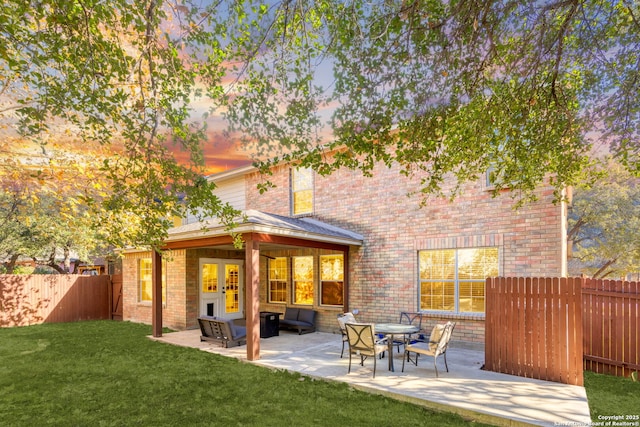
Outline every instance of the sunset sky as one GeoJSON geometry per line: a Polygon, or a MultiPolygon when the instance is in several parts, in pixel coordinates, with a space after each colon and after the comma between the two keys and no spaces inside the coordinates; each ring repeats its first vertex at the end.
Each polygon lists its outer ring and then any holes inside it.
{"type": "MultiPolygon", "coordinates": [[[[250,153],[242,147],[239,141],[232,140],[223,134],[222,129],[209,129],[208,134],[207,141],[203,143],[204,158],[205,164],[205,174],[208,175],[214,174],[246,165],[251,163],[250,153]]],[[[172,149],[175,157],[179,162],[187,162],[189,154],[183,151],[172,149]]]]}
{"type": "MultiPolygon", "coordinates": [[[[214,174],[249,164],[253,161],[252,156],[251,148],[244,145],[239,136],[231,137],[226,133],[227,125],[221,115],[209,112],[210,114],[207,119],[207,139],[203,144],[204,155],[207,175],[214,174]]],[[[328,124],[337,105],[336,101],[320,105],[317,114],[320,120],[324,125],[323,129],[319,130],[318,135],[325,143],[332,139],[332,129],[328,124]]],[[[191,106],[193,108],[192,117],[197,121],[208,110],[209,101],[205,99],[194,100],[191,106]]],[[[189,154],[173,150],[176,159],[187,161],[189,154]]],[[[325,79],[333,74],[330,70],[325,69],[325,79]]],[[[327,87],[329,85],[322,79],[318,81],[327,87]]],[[[272,154],[275,155],[275,147],[272,154]]]]}
{"type": "MultiPolygon", "coordinates": [[[[210,175],[249,164],[252,162],[250,152],[243,146],[239,138],[233,139],[226,132],[228,126],[221,114],[211,111],[211,100],[205,97],[194,98],[190,106],[192,110],[191,116],[195,122],[201,122],[206,113],[207,137],[203,143],[203,147],[205,164],[205,174],[210,175]]],[[[171,149],[175,157],[178,161],[184,162],[188,161],[189,154],[177,149],[171,149]]],[[[223,82],[226,86],[232,80],[232,76],[227,76],[223,82]]]]}
{"type": "MultiPolygon", "coordinates": [[[[96,158],[104,156],[103,150],[117,150],[118,141],[114,139],[112,147],[92,147],[93,144],[79,141],[79,135],[74,131],[72,126],[68,127],[63,125],[58,130],[54,125],[46,134],[38,137],[46,143],[41,147],[20,137],[16,131],[17,116],[14,110],[0,108],[0,156],[5,159],[20,158],[34,159],[39,156],[54,156],[61,151],[72,153],[82,150],[94,153],[96,158]]],[[[193,100],[191,106],[193,120],[198,121],[202,120],[203,114],[208,113],[207,124],[207,137],[203,144],[205,167],[204,175],[211,175],[250,164],[252,161],[250,149],[243,145],[239,137],[231,137],[225,132],[227,125],[219,113],[210,111],[212,101],[203,97],[193,100]]],[[[22,89],[0,94],[0,107],[4,107],[15,104],[16,99],[26,98],[28,94],[23,93],[22,89]]],[[[179,162],[186,163],[189,159],[189,153],[185,152],[169,143],[168,147],[179,162]]],[[[326,87],[331,86],[326,80],[332,81],[332,74],[331,69],[321,67],[318,72],[320,82],[326,87]]],[[[333,110],[333,106],[323,106],[318,113],[323,121],[327,122],[333,110]]],[[[228,75],[220,82],[226,89],[238,76],[228,75]]],[[[327,137],[327,133],[319,132],[327,137]]],[[[272,154],[267,150],[267,155],[272,154]]]]}

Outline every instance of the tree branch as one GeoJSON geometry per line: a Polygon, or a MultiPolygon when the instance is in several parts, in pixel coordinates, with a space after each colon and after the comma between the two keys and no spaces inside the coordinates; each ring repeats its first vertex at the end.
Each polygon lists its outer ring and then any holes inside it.
{"type": "Polygon", "coordinates": [[[607,275],[611,274],[612,272],[613,271],[609,271],[607,274],[600,276],[603,272],[605,270],[612,265],[617,261],[617,257],[609,260],[602,265],[592,276],[592,277],[597,278],[603,278],[607,275]]]}

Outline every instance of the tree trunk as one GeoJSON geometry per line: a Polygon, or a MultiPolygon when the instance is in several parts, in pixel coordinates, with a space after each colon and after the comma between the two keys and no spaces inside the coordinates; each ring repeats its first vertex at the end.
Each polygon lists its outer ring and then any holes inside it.
{"type": "Polygon", "coordinates": [[[5,263],[6,271],[7,274],[13,274],[18,257],[19,259],[19,254],[13,254],[7,263],[5,263]]]}
{"type": "Polygon", "coordinates": [[[64,257],[63,263],[64,267],[64,269],[67,274],[71,272],[70,263],[70,252],[69,248],[65,246],[63,249],[64,257]]]}

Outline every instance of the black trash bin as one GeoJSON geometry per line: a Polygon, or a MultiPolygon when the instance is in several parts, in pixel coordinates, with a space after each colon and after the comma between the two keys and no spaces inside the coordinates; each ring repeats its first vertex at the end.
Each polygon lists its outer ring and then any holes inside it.
{"type": "Polygon", "coordinates": [[[260,312],[260,338],[267,338],[279,335],[279,319],[280,313],[268,312],[260,312]]]}

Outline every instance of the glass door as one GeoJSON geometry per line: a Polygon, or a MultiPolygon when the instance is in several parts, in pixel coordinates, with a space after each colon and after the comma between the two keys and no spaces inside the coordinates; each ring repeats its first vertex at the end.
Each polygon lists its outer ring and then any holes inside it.
{"type": "Polygon", "coordinates": [[[230,315],[240,312],[240,292],[241,285],[239,277],[240,275],[240,267],[236,264],[226,264],[225,266],[225,313],[230,315]]]}
{"type": "Polygon", "coordinates": [[[243,268],[244,262],[237,260],[231,260],[207,258],[201,258],[199,264],[200,315],[220,317],[232,319],[241,318],[244,316],[243,309],[243,268]]]}

